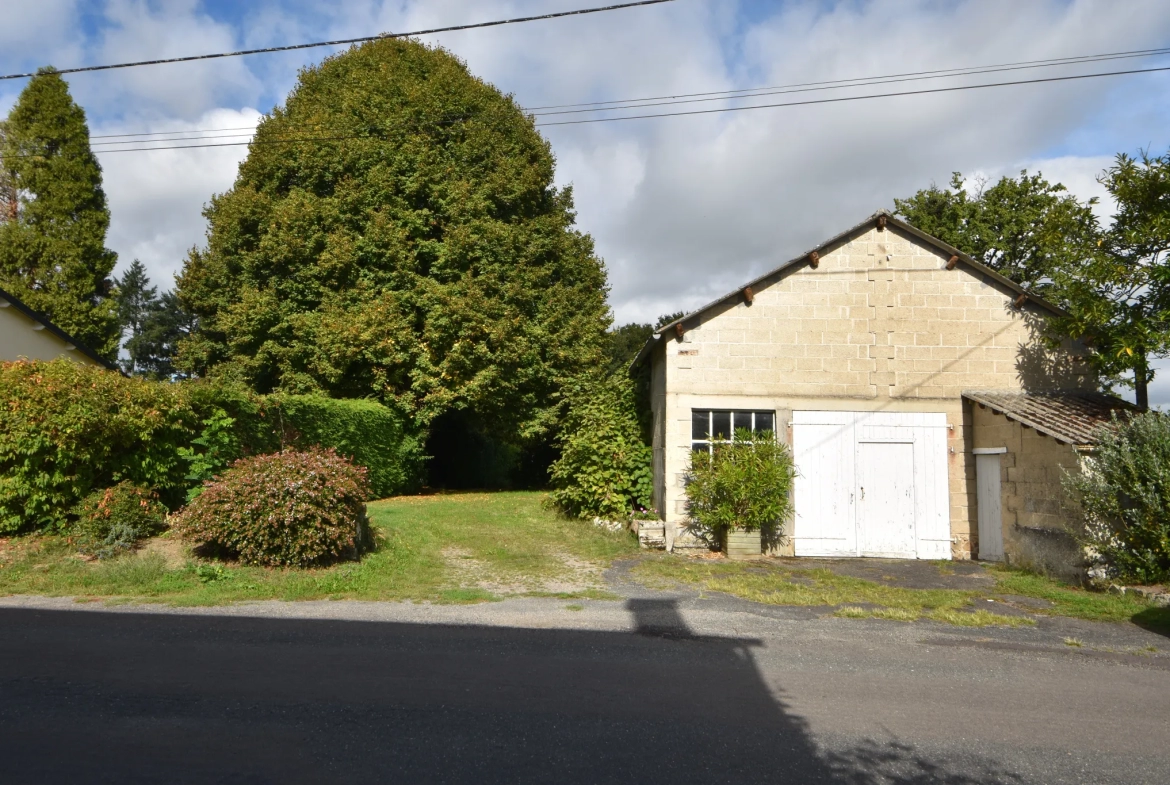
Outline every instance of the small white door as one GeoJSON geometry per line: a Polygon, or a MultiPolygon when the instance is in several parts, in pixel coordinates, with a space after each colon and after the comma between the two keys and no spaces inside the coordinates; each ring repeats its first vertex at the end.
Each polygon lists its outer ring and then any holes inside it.
{"type": "Polygon", "coordinates": [[[1001,506],[1001,478],[1000,453],[976,455],[977,509],[979,542],[978,543],[978,559],[988,561],[1003,561],[1004,557],[1001,506]]]}
{"type": "Polygon", "coordinates": [[[916,558],[914,442],[859,442],[858,447],[858,524],[861,555],[894,558],[916,558]]]}

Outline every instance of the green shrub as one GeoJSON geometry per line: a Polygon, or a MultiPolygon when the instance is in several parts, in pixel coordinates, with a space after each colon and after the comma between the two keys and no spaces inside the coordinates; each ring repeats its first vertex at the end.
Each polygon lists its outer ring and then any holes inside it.
{"type": "Polygon", "coordinates": [[[286,444],[298,447],[318,446],[332,448],[355,463],[367,469],[367,482],[372,498],[382,498],[416,489],[421,483],[426,458],[421,440],[415,435],[405,416],[375,401],[360,399],[332,399],[315,395],[274,395],[277,406],[274,410],[282,422],[286,444]]]}
{"type": "Polygon", "coordinates": [[[1084,472],[1065,475],[1065,487],[1079,503],[1083,518],[1083,539],[1110,578],[1126,582],[1157,583],[1170,580],[1170,417],[1156,412],[1148,412],[1114,421],[1113,427],[1103,430],[1096,451],[1085,461],[1084,472]]]}
{"type": "Polygon", "coordinates": [[[33,528],[65,527],[70,511],[95,488],[106,488],[124,480],[156,489],[164,502],[177,503],[185,491],[187,467],[178,451],[195,433],[197,418],[178,386],[125,377],[113,371],[61,359],[50,362],[17,361],[0,364],[0,535],[33,528]]]}
{"type": "Polygon", "coordinates": [[[123,481],[109,488],[93,491],[76,508],[77,519],[71,528],[71,534],[82,552],[104,559],[132,549],[138,541],[157,533],[165,527],[166,508],[153,491],[128,481],[123,481]]]}
{"type": "Polygon", "coordinates": [[[599,383],[576,390],[571,399],[566,425],[560,440],[561,456],[551,467],[550,474],[554,488],[551,494],[552,503],[566,514],[584,518],[597,517],[608,520],[623,520],[635,512],[647,510],[651,506],[652,484],[652,451],[642,440],[635,407],[634,385],[630,379],[619,374],[599,383]]]}
{"type": "Polygon", "coordinates": [[[729,529],[760,531],[766,547],[784,539],[783,522],[791,513],[790,493],[795,474],[790,450],[769,431],[755,432],[738,428],[732,441],[715,442],[712,452],[692,451],[690,467],[684,479],[691,530],[710,545],[717,545],[729,529]]]}
{"type": "Polygon", "coordinates": [[[364,468],[354,465],[331,449],[311,448],[305,451],[286,450],[279,453],[240,459],[220,475],[218,479],[205,484],[202,493],[172,519],[174,528],[181,536],[238,557],[242,563],[276,567],[318,565],[349,557],[355,558],[368,534],[364,502],[368,495],[364,468]]]}
{"type": "Polygon", "coordinates": [[[230,460],[244,456],[279,451],[282,447],[279,418],[276,403],[271,396],[259,395],[241,383],[215,377],[181,382],[182,393],[202,423],[201,432],[214,419],[226,416],[232,420],[231,432],[234,449],[239,453],[231,456],[230,460]]]}

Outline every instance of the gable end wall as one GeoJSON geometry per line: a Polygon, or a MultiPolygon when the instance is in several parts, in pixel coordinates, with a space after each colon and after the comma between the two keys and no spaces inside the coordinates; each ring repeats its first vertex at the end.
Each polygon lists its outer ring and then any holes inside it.
{"type": "Polygon", "coordinates": [[[662,507],[669,528],[686,525],[682,480],[689,457],[691,408],[775,409],[782,438],[790,442],[789,413],[794,410],[908,411],[945,413],[953,430],[949,435],[949,477],[953,552],[956,558],[969,558],[975,522],[971,425],[965,421],[961,392],[968,389],[1097,389],[1086,364],[1075,361],[1076,347],[1047,351],[1040,335],[1045,315],[1037,306],[1013,307],[1016,292],[964,266],[946,270],[947,256],[893,227],[880,231],[872,225],[821,253],[818,268],[796,264],[756,290],[750,307],[741,299],[710,309],[688,323],[681,341],[672,333],[663,336],[662,363],[665,370],[662,507]]]}

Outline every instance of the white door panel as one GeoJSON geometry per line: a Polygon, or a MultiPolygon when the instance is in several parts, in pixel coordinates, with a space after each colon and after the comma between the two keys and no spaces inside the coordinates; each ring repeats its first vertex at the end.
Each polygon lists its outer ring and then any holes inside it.
{"type": "Polygon", "coordinates": [[[796,502],[795,535],[795,551],[798,556],[827,556],[856,555],[856,530],[853,504],[854,442],[852,421],[838,413],[827,413],[838,415],[832,418],[822,418],[820,423],[794,424],[793,449],[797,471],[794,492],[796,502]]]}
{"type": "Polygon", "coordinates": [[[796,519],[794,533],[796,555],[812,556],[878,555],[914,558],[951,559],[950,513],[946,415],[940,413],[890,412],[797,411],[793,413],[793,452],[798,474],[795,485],[796,519]],[[860,499],[862,486],[865,490],[866,500],[860,499]]]}
{"type": "Polygon", "coordinates": [[[858,509],[858,524],[859,548],[861,555],[900,558],[916,558],[915,529],[915,501],[914,442],[861,442],[857,445],[858,509]]]}

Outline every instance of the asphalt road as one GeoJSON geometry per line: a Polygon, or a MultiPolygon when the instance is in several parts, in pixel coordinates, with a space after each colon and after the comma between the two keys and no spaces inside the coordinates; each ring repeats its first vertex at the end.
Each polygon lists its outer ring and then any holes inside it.
{"type": "Polygon", "coordinates": [[[6,602],[0,608],[0,783],[297,783],[301,782],[806,783],[1170,782],[1170,658],[1042,645],[1017,630],[1000,634],[888,622],[777,617],[736,606],[648,595],[619,602],[590,602],[579,612],[556,600],[524,600],[470,607],[322,603],[237,609],[225,615],[132,609],[65,609],[66,602],[6,602]]]}

